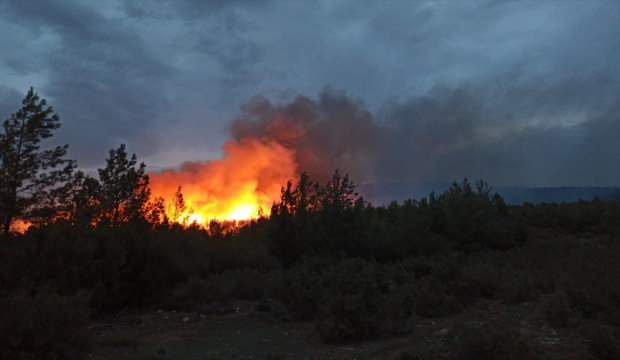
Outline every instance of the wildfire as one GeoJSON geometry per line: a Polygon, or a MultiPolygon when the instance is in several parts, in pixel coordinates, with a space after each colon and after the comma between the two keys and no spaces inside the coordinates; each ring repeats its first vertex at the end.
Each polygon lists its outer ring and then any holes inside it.
{"type": "Polygon", "coordinates": [[[279,199],[281,186],[296,176],[297,167],[293,152],[276,142],[253,139],[228,141],[223,147],[223,159],[210,161],[185,163],[178,169],[150,174],[152,196],[164,198],[166,213],[169,219],[185,225],[193,224],[206,225],[212,220],[225,221],[240,221],[258,218],[261,214],[268,215],[273,202],[279,199]],[[184,204],[179,204],[177,191],[181,189],[184,204]]]}
{"type": "Polygon", "coordinates": [[[23,234],[27,232],[28,230],[32,225],[30,222],[20,219],[17,219],[11,224],[10,231],[14,233],[23,234]]]}

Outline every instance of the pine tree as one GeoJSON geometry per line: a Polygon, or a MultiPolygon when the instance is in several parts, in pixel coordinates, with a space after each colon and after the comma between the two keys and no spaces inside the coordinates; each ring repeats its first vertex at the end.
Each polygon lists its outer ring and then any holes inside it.
{"type": "Polygon", "coordinates": [[[29,221],[34,221],[52,218],[60,203],[65,183],[70,180],[76,163],[65,158],[69,145],[56,146],[48,149],[41,149],[43,140],[49,139],[60,126],[60,119],[51,106],[47,106],[46,99],[41,99],[31,87],[22,102],[22,107],[3,122],[0,132],[0,229],[4,235],[8,234],[14,221],[18,219],[29,221]]]}
{"type": "Polygon", "coordinates": [[[145,172],[146,167],[144,163],[137,164],[137,159],[135,153],[129,158],[124,144],[116,149],[110,150],[109,157],[106,161],[106,167],[98,170],[100,186],[101,216],[101,220],[106,223],[113,225],[136,220],[144,219],[145,213],[145,207],[150,199],[149,179],[145,172]]]}
{"type": "Polygon", "coordinates": [[[187,219],[182,219],[183,216],[186,216],[186,210],[187,210],[181,186],[179,186],[176,191],[174,197],[173,221],[177,222],[180,221],[184,223],[187,219]]]}
{"type": "Polygon", "coordinates": [[[98,223],[98,214],[101,202],[99,196],[101,186],[97,180],[81,171],[76,171],[71,181],[67,183],[66,192],[65,209],[63,209],[63,214],[65,218],[75,224],[88,225],[92,225],[98,223]]]}

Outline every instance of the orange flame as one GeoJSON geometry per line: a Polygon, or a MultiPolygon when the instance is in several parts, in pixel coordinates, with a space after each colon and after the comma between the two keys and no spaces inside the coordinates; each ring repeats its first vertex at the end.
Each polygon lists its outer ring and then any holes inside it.
{"type": "Polygon", "coordinates": [[[17,234],[25,234],[32,225],[29,221],[24,220],[20,219],[15,219],[17,220],[14,220],[10,227],[10,231],[17,234]]]}
{"type": "Polygon", "coordinates": [[[212,220],[223,221],[240,221],[258,218],[261,214],[268,215],[273,202],[279,199],[281,187],[296,176],[297,167],[293,152],[276,142],[253,139],[244,139],[226,142],[223,149],[224,155],[221,160],[185,163],[179,169],[150,174],[152,196],[164,198],[166,214],[172,221],[185,225],[196,223],[205,226],[212,220]],[[175,193],[180,186],[186,208],[182,209],[175,205],[175,193]]]}

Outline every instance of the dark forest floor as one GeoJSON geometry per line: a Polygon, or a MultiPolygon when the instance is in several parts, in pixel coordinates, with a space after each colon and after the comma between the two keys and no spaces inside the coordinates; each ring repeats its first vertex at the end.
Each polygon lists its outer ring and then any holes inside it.
{"type": "Polygon", "coordinates": [[[329,345],[321,342],[311,323],[288,322],[275,319],[271,314],[254,311],[254,304],[248,302],[236,303],[231,314],[210,315],[162,311],[118,315],[116,318],[92,324],[90,328],[96,338],[91,359],[151,359],[156,360],[178,359],[182,360],[251,359],[394,359],[404,352],[417,355],[422,359],[449,359],[454,358],[459,338],[465,330],[490,322],[508,324],[510,328],[518,330],[543,359],[580,359],[587,358],[586,342],[580,334],[580,327],[557,329],[551,327],[539,316],[537,303],[524,303],[516,305],[508,305],[492,302],[482,301],[471,308],[457,315],[434,319],[418,319],[412,332],[406,336],[345,345],[329,345]]]}

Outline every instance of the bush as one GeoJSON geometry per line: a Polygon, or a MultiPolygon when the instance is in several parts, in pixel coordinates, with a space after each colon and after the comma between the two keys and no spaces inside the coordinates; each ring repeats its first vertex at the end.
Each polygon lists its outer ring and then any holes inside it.
{"type": "Polygon", "coordinates": [[[500,288],[500,294],[503,301],[510,304],[526,302],[535,300],[539,298],[541,294],[541,291],[534,276],[535,272],[531,271],[514,268],[506,268],[503,270],[502,281],[500,288]]]}
{"type": "Polygon", "coordinates": [[[601,326],[596,326],[586,330],[586,337],[588,341],[588,350],[593,359],[602,360],[615,360],[620,359],[620,341],[616,335],[609,328],[601,326]]]}
{"type": "Polygon", "coordinates": [[[581,315],[587,318],[594,318],[616,326],[620,325],[620,284],[617,280],[617,275],[620,270],[620,247],[618,243],[613,243],[608,246],[603,247],[580,249],[574,252],[568,262],[568,278],[565,287],[572,306],[581,315]]]}
{"type": "Polygon", "coordinates": [[[392,335],[402,335],[410,332],[413,330],[415,311],[415,304],[416,288],[414,283],[407,283],[391,291],[386,297],[382,311],[383,317],[383,322],[381,330],[381,334],[392,335]]]}
{"type": "Polygon", "coordinates": [[[458,352],[458,359],[463,360],[523,360],[538,359],[539,357],[524,338],[519,333],[501,325],[488,324],[478,328],[467,329],[461,340],[460,348],[458,352]]]}
{"type": "Polygon", "coordinates": [[[174,291],[171,297],[166,300],[164,305],[169,309],[189,311],[199,310],[202,305],[211,297],[211,295],[207,281],[196,277],[192,277],[185,283],[177,287],[174,291]]]}
{"type": "Polygon", "coordinates": [[[377,265],[360,260],[350,260],[339,266],[334,267],[325,277],[324,283],[329,290],[322,302],[320,308],[317,329],[322,339],[327,342],[340,342],[372,338],[377,335],[384,320],[382,310],[385,302],[378,281],[377,265]]]}
{"type": "Polygon", "coordinates": [[[561,291],[556,291],[555,293],[545,298],[541,304],[541,310],[545,319],[551,326],[558,327],[567,327],[572,324],[575,319],[574,317],[574,313],[570,305],[569,299],[565,292],[561,291]]]}
{"type": "Polygon", "coordinates": [[[415,314],[425,317],[439,317],[449,315],[458,312],[462,309],[462,306],[455,296],[449,293],[445,285],[437,279],[430,277],[424,279],[421,281],[416,294],[415,303],[415,314]]]}
{"type": "Polygon", "coordinates": [[[304,321],[314,320],[318,312],[319,304],[322,303],[325,293],[328,292],[324,285],[326,273],[330,272],[335,263],[333,260],[324,258],[312,258],[304,261],[296,266],[285,271],[276,271],[271,274],[269,285],[269,291],[271,295],[286,306],[294,318],[304,321]]]}
{"type": "Polygon", "coordinates": [[[465,266],[462,272],[462,281],[466,291],[472,296],[490,299],[496,296],[501,283],[501,279],[497,270],[497,267],[492,264],[484,262],[474,262],[465,266]]]}
{"type": "Polygon", "coordinates": [[[100,283],[96,285],[91,293],[89,304],[93,311],[97,314],[103,314],[117,311],[126,307],[129,301],[128,298],[127,285],[116,282],[108,282],[104,283],[100,283]]]}
{"type": "Polygon", "coordinates": [[[240,269],[238,270],[228,270],[220,274],[216,274],[206,279],[193,277],[176,288],[172,296],[165,301],[165,305],[169,308],[178,310],[193,311],[199,310],[205,305],[211,303],[226,303],[232,300],[257,300],[264,296],[266,291],[266,281],[267,275],[259,272],[253,269],[240,269]]]}
{"type": "Polygon", "coordinates": [[[88,321],[88,313],[82,301],[75,298],[62,298],[55,295],[42,294],[36,297],[17,297],[2,299],[0,305],[0,358],[5,359],[77,360],[85,358],[85,354],[89,347],[90,340],[87,329],[88,321]]]}

